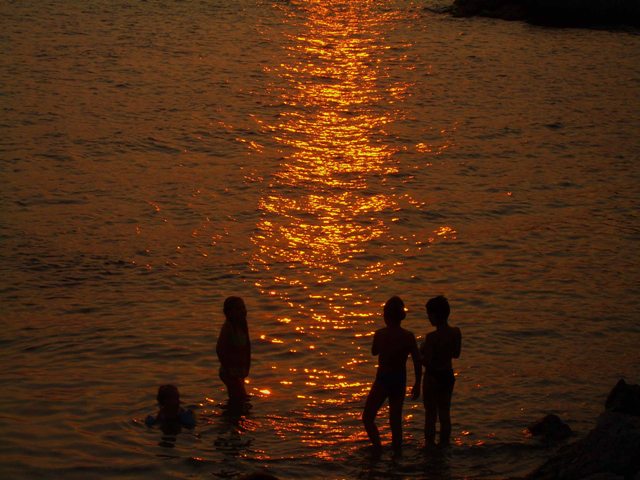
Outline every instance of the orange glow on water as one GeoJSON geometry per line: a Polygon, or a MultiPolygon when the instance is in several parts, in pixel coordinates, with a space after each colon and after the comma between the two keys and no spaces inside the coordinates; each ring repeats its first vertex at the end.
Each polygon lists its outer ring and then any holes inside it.
{"type": "MultiPolygon", "coordinates": [[[[386,179],[399,174],[399,161],[395,156],[401,149],[387,139],[386,129],[403,116],[400,105],[412,85],[387,81],[389,46],[384,42],[389,20],[399,12],[381,13],[370,1],[355,2],[305,1],[303,25],[304,33],[290,36],[285,59],[266,69],[273,81],[272,93],[282,106],[274,117],[255,119],[260,128],[271,136],[280,161],[277,170],[265,181],[266,189],[258,204],[261,215],[251,239],[255,247],[250,263],[258,278],[252,282],[265,297],[281,302],[277,322],[289,330],[274,337],[264,332],[259,338],[263,343],[282,344],[283,366],[289,372],[273,380],[284,392],[268,389],[270,395],[289,395],[308,407],[281,423],[273,417],[273,430],[284,437],[296,433],[307,446],[324,447],[353,435],[344,428],[345,416],[356,418],[361,414],[351,406],[339,414],[325,414],[324,406],[338,407],[362,400],[371,385],[354,376],[362,365],[373,361],[369,351],[359,345],[373,334],[372,326],[386,300],[376,295],[377,283],[401,270],[404,262],[387,256],[384,247],[396,239],[412,247],[415,242],[411,236],[394,233],[402,223],[401,202],[414,207],[422,204],[388,187],[386,179]],[[351,332],[351,347],[338,352],[331,339],[332,332],[351,332]],[[353,289],[353,285],[370,284],[370,288],[353,289]],[[290,367],[298,359],[305,363],[290,367]]],[[[264,151],[244,140],[254,154],[264,151]]],[[[442,235],[456,234],[452,227],[442,235]]]]}
{"type": "Polygon", "coordinates": [[[381,41],[385,15],[373,16],[368,2],[339,3],[333,2],[307,2],[306,34],[291,36],[286,61],[268,70],[274,77],[274,84],[287,86],[273,90],[285,106],[276,121],[259,119],[262,129],[272,132],[274,139],[287,154],[272,179],[269,192],[260,201],[261,218],[253,240],[257,250],[251,262],[256,270],[267,272],[276,264],[284,267],[267,282],[256,282],[256,286],[265,294],[280,297],[318,325],[348,329],[349,323],[372,316],[370,299],[353,291],[349,286],[331,287],[336,281],[352,279],[357,281],[370,280],[394,274],[396,265],[388,265],[382,260],[372,260],[369,265],[353,268],[353,259],[366,254],[367,246],[388,234],[390,226],[379,213],[396,210],[398,201],[395,195],[388,192],[369,193],[373,182],[379,187],[385,177],[399,172],[393,156],[398,151],[382,140],[384,126],[394,121],[395,108],[380,110],[378,104],[392,105],[404,96],[409,84],[395,84],[388,91],[379,87],[380,77],[385,74],[381,66],[383,53],[390,48],[381,41]],[[302,292],[295,301],[291,298],[291,287],[296,287],[302,292]]]}

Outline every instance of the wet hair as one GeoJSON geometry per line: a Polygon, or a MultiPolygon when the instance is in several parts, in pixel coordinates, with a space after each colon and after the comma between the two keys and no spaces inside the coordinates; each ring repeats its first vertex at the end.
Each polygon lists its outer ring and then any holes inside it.
{"type": "Polygon", "coordinates": [[[384,318],[391,323],[395,324],[399,324],[406,316],[405,307],[404,303],[401,298],[397,296],[393,296],[385,303],[384,308],[384,318]]]}
{"type": "Polygon", "coordinates": [[[233,325],[242,329],[246,332],[248,332],[248,327],[247,323],[246,318],[240,318],[232,314],[238,309],[244,309],[246,313],[246,307],[244,302],[242,298],[237,296],[230,296],[225,299],[223,307],[223,312],[228,322],[229,322],[233,325]]]}
{"type": "Polygon", "coordinates": [[[179,402],[179,392],[176,386],[169,384],[163,385],[159,387],[157,395],[157,401],[159,405],[166,405],[167,401],[171,399],[175,399],[179,402]]]}
{"type": "Polygon", "coordinates": [[[235,309],[240,306],[245,307],[244,301],[241,297],[235,296],[230,296],[225,299],[223,307],[223,313],[228,317],[231,312],[235,309]]]}
{"type": "Polygon", "coordinates": [[[431,298],[426,304],[427,313],[432,315],[437,326],[445,323],[448,319],[450,312],[450,308],[449,303],[446,297],[441,295],[431,298]]]}

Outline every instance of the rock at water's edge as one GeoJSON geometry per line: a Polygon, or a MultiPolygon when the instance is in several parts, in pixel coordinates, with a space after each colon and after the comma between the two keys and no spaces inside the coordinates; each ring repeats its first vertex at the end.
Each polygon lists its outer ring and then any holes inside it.
{"type": "Polygon", "coordinates": [[[640,26],[640,0],[455,0],[451,12],[456,16],[485,16],[510,20],[524,20],[532,23],[553,26],[578,26],[587,27],[623,25],[632,26],[640,26]]]}
{"type": "Polygon", "coordinates": [[[608,411],[623,413],[636,416],[640,416],[640,385],[628,385],[622,378],[611,391],[605,403],[605,409],[608,411]]]}
{"type": "Polygon", "coordinates": [[[564,439],[572,435],[572,429],[555,414],[550,414],[531,424],[527,427],[528,431],[534,436],[541,437],[546,440],[559,440],[564,439]]]}
{"type": "Polygon", "coordinates": [[[529,480],[580,480],[592,477],[596,479],[614,478],[618,476],[626,478],[637,478],[640,474],[640,416],[628,412],[635,412],[640,406],[640,397],[635,396],[640,386],[627,384],[622,380],[614,387],[607,400],[607,410],[600,415],[596,427],[583,439],[560,450],[558,454],[528,476],[529,480]],[[622,403],[627,411],[616,410],[622,403]]]}

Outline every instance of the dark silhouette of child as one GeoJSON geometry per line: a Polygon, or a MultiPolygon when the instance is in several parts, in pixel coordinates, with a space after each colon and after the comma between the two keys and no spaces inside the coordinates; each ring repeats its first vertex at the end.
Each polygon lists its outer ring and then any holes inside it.
{"type": "Polygon", "coordinates": [[[402,411],[404,399],[406,392],[406,362],[410,353],[414,362],[415,383],[412,389],[412,395],[415,400],[420,396],[421,369],[419,353],[416,339],[413,333],[401,327],[400,324],[406,315],[403,301],[395,295],[387,301],[384,307],[384,319],[386,326],[376,331],[374,335],[372,347],[372,355],[378,355],[378,367],[375,380],[366,400],[362,418],[366,430],[370,440],[376,452],[381,451],[381,444],[379,432],[375,424],[375,419],[378,411],[386,399],[389,398],[390,422],[392,434],[392,445],[395,452],[399,452],[402,445],[402,411]]]}
{"type": "Polygon", "coordinates": [[[248,398],[245,388],[245,379],[249,374],[251,359],[251,348],[247,320],[247,311],[244,301],[239,297],[231,296],[225,300],[223,310],[225,317],[216,345],[216,351],[220,364],[219,375],[227,388],[230,403],[237,404],[245,402],[248,398]]]}
{"type": "Polygon", "coordinates": [[[435,440],[436,420],[440,420],[440,446],[447,446],[450,442],[451,430],[450,407],[455,378],[452,366],[452,358],[459,358],[461,350],[461,332],[459,328],[447,325],[450,312],[450,306],[445,296],[438,296],[429,300],[426,305],[427,316],[431,324],[437,329],[427,335],[421,347],[422,361],[425,368],[423,387],[423,400],[426,414],[425,419],[425,437],[426,447],[434,446],[435,440]]]}
{"type": "Polygon", "coordinates": [[[161,429],[168,432],[177,433],[180,431],[180,427],[194,428],[196,423],[194,413],[189,409],[183,409],[180,405],[180,395],[176,386],[167,384],[159,387],[157,395],[157,401],[159,406],[159,410],[156,416],[149,415],[145,421],[146,426],[160,425],[161,429]]]}

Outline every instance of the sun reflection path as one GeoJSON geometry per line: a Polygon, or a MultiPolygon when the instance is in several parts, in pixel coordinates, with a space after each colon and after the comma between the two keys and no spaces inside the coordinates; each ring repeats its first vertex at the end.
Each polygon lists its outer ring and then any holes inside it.
{"type": "MultiPolygon", "coordinates": [[[[282,111],[274,118],[256,120],[284,153],[278,170],[272,177],[259,205],[261,216],[252,240],[256,248],[250,264],[260,279],[254,284],[262,293],[279,299],[291,309],[277,320],[293,334],[281,339],[263,334],[259,339],[293,356],[272,369],[289,371],[270,387],[269,395],[281,389],[307,407],[287,423],[287,430],[298,431],[304,443],[317,446],[332,444],[338,436],[349,437],[333,415],[320,412],[318,405],[333,408],[360,400],[369,386],[350,374],[372,359],[360,346],[378,325],[383,300],[374,294],[383,278],[394,275],[403,262],[398,256],[389,256],[384,248],[391,242],[402,203],[417,209],[412,199],[389,188],[387,179],[398,173],[397,145],[384,128],[402,117],[401,102],[411,85],[393,79],[392,68],[401,68],[385,37],[403,13],[375,1],[316,0],[293,3],[289,21],[300,26],[288,39],[285,60],[267,70],[273,80],[272,94],[283,104],[282,111]],[[300,368],[301,358],[310,358],[314,368],[300,368]],[[338,338],[329,332],[350,331],[338,338]],[[308,422],[313,422],[315,429],[308,429],[308,422]]],[[[427,244],[439,235],[455,235],[454,229],[433,233],[427,244]]],[[[359,411],[343,407],[343,417],[359,416],[359,411]]],[[[415,249],[422,249],[424,242],[414,242],[415,249]]]]}
{"type": "Polygon", "coordinates": [[[263,214],[253,240],[257,248],[251,263],[258,270],[276,271],[268,282],[258,282],[257,286],[265,293],[275,295],[295,306],[298,311],[324,327],[344,328],[349,322],[357,322],[370,315],[369,296],[353,288],[352,281],[368,278],[382,259],[362,261],[369,251],[367,247],[387,233],[389,228],[380,212],[391,211],[398,206],[396,198],[384,189],[384,178],[399,171],[392,158],[396,150],[384,137],[383,128],[399,113],[393,105],[402,89],[394,83],[383,85],[380,79],[386,76],[384,31],[398,11],[382,12],[373,7],[373,2],[327,2],[313,1],[304,3],[305,18],[302,33],[290,36],[286,61],[270,71],[287,85],[277,92],[286,107],[275,123],[262,122],[264,129],[272,132],[276,141],[290,152],[283,160],[259,206],[263,214]]]}

